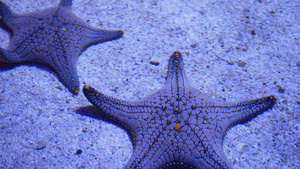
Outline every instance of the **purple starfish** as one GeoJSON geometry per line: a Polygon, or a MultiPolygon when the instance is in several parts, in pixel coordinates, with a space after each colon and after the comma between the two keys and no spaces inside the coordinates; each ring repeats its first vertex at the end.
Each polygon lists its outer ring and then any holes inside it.
{"type": "Polygon", "coordinates": [[[0,13],[2,26],[11,33],[11,38],[10,43],[7,49],[0,48],[0,60],[9,63],[34,62],[39,62],[50,66],[57,74],[62,83],[74,94],[78,94],[79,90],[79,82],[76,68],[79,55],[89,45],[112,40],[119,38],[123,35],[123,30],[112,31],[95,28],[90,26],[84,21],[71,12],[72,0],[61,0],[58,6],[45,9],[40,11],[24,14],[17,14],[12,12],[7,5],[0,1],[0,13]]]}
{"type": "Polygon", "coordinates": [[[183,59],[180,52],[176,51],[170,58],[169,63],[166,83],[162,88],[153,94],[143,99],[133,102],[123,101],[110,97],[106,96],[89,86],[85,85],[83,89],[84,94],[91,103],[100,110],[100,113],[122,125],[129,131],[133,144],[133,154],[124,168],[154,168],[198,168],[231,168],[231,164],[224,154],[222,146],[224,136],[229,128],[238,123],[250,119],[272,107],[276,101],[276,96],[270,96],[250,101],[234,102],[221,102],[214,100],[206,94],[202,93],[195,88],[191,87],[184,70],[183,59]]]}

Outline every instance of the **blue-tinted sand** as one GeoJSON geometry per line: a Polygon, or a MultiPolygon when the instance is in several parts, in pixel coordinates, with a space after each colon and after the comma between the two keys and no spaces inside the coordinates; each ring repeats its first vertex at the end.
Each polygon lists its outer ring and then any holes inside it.
{"type": "MultiPolygon", "coordinates": [[[[186,71],[192,86],[221,100],[234,101],[253,99],[274,94],[278,100],[275,106],[247,123],[233,127],[228,132],[224,141],[224,151],[234,168],[300,168],[300,66],[296,66],[300,59],[300,4],[299,0],[281,1],[252,0],[246,1],[177,0],[127,1],[95,0],[74,0],[72,11],[95,27],[107,29],[124,29],[124,38],[92,46],[82,53],[79,59],[77,68],[81,87],[85,84],[91,85],[105,94],[126,100],[133,100],[148,95],[161,87],[165,81],[168,59],[176,49],[183,53],[186,71]],[[159,66],[151,65],[150,61],[160,62],[159,66]]],[[[25,64],[13,67],[1,63],[0,68],[0,168],[122,168],[132,155],[132,144],[126,132],[121,128],[93,114],[87,100],[81,90],[78,96],[74,96],[61,84],[56,75],[50,68],[37,64],[25,64]],[[82,153],[75,153],[80,149],[82,153]]],[[[10,6],[13,11],[21,13],[30,12],[57,5],[60,0],[1,0],[10,6]]],[[[9,44],[8,34],[0,29],[0,47],[5,47],[9,44]]]]}

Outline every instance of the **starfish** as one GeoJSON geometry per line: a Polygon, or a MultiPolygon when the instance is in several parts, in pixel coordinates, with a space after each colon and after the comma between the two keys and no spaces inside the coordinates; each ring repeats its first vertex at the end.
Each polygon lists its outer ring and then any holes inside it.
{"type": "Polygon", "coordinates": [[[78,94],[79,90],[79,82],[76,69],[78,58],[81,52],[89,46],[89,45],[112,40],[119,38],[123,35],[123,30],[106,30],[95,28],[89,25],[83,20],[71,12],[72,0],[61,0],[58,6],[48,8],[43,10],[25,14],[17,14],[11,11],[9,7],[0,0],[0,9],[1,23],[4,28],[11,33],[9,46],[5,49],[0,48],[0,60],[9,63],[38,62],[50,66],[57,74],[61,82],[74,94],[78,94]]]}
{"type": "Polygon", "coordinates": [[[270,96],[249,101],[235,102],[223,102],[215,100],[208,95],[199,91],[191,86],[187,78],[184,68],[183,59],[180,52],[175,51],[170,58],[168,68],[167,79],[163,87],[151,95],[138,101],[122,101],[105,95],[99,92],[90,86],[85,85],[83,89],[83,93],[92,104],[99,109],[101,114],[124,126],[126,130],[128,130],[133,143],[133,154],[124,168],[198,168],[231,168],[231,164],[224,154],[222,146],[224,137],[228,129],[234,125],[252,118],[272,107],[276,101],[276,96],[270,96]]]}

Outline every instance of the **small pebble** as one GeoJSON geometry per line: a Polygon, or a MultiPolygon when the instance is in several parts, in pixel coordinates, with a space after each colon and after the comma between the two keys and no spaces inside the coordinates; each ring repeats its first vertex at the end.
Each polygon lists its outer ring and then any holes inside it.
{"type": "Polygon", "coordinates": [[[161,63],[154,61],[150,61],[150,64],[157,66],[161,63]]]}
{"type": "Polygon", "coordinates": [[[199,45],[196,43],[194,44],[189,45],[193,48],[195,48],[199,45]]]}
{"type": "Polygon", "coordinates": [[[81,148],[80,150],[79,148],[76,152],[77,155],[80,155],[82,152],[81,148]]]}
{"type": "Polygon", "coordinates": [[[296,65],[300,67],[300,61],[299,61],[295,63],[297,64],[296,65]]]}
{"type": "Polygon", "coordinates": [[[81,130],[84,132],[87,132],[87,127],[85,127],[81,130]]]}
{"type": "Polygon", "coordinates": [[[280,93],[284,93],[285,91],[285,89],[278,85],[278,89],[279,87],[278,92],[280,93]]]}
{"type": "Polygon", "coordinates": [[[245,63],[247,62],[241,61],[239,63],[238,61],[238,66],[243,67],[247,64],[245,63]]]}
{"type": "Polygon", "coordinates": [[[40,150],[46,147],[46,142],[43,140],[42,140],[38,142],[37,145],[36,149],[39,150],[40,150]]]}
{"type": "Polygon", "coordinates": [[[227,62],[229,65],[233,65],[235,63],[232,61],[227,60],[227,62]]]}

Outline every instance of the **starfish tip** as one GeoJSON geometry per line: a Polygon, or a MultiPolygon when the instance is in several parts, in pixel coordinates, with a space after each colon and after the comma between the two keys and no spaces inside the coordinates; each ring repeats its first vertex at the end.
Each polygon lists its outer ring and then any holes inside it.
{"type": "Polygon", "coordinates": [[[116,37],[113,39],[117,39],[122,37],[124,33],[124,30],[118,30],[117,33],[116,37]]]}
{"type": "Polygon", "coordinates": [[[90,90],[91,86],[88,85],[84,85],[83,90],[90,90]]]}
{"type": "Polygon", "coordinates": [[[275,103],[277,101],[277,97],[273,95],[272,95],[268,97],[270,98],[268,99],[270,99],[272,103],[275,103]]]}
{"type": "Polygon", "coordinates": [[[181,55],[181,51],[180,53],[177,49],[172,55],[171,57],[178,58],[180,58],[182,54],[181,55]]]}

